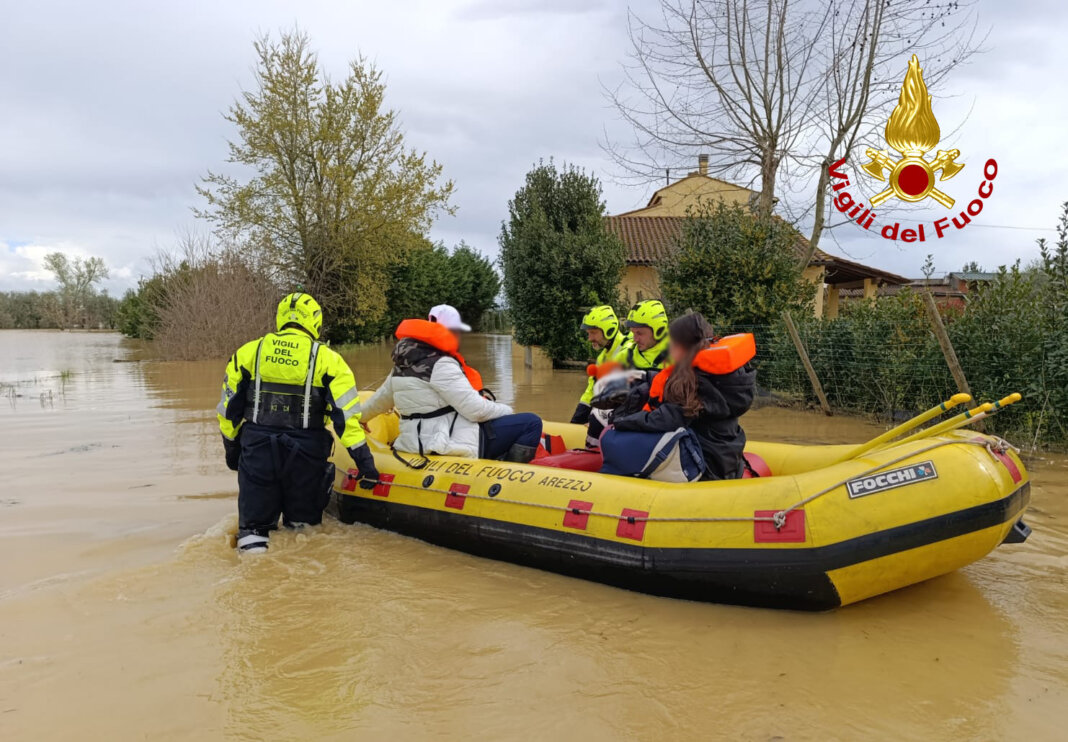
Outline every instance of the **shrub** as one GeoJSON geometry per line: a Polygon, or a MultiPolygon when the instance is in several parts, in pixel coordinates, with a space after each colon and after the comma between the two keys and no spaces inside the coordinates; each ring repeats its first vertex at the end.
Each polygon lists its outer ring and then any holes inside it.
{"type": "Polygon", "coordinates": [[[773,217],[759,217],[738,205],[728,205],[720,201],[705,201],[690,210],[677,245],[660,266],[660,281],[663,298],[670,314],[677,315],[689,310],[700,311],[716,328],[771,324],[777,321],[783,309],[809,313],[816,287],[804,278],[798,264],[797,246],[800,237],[796,230],[783,220],[773,217]]]}
{"type": "MultiPolygon", "coordinates": [[[[799,334],[831,405],[838,408],[870,413],[889,419],[942,400],[953,391],[952,379],[928,321],[921,297],[908,289],[897,295],[881,298],[874,302],[860,301],[846,303],[839,318],[822,321],[809,315],[795,317],[799,334]]],[[[796,351],[782,323],[773,324],[762,369],[762,384],[809,397],[812,393],[796,351]]]]}
{"type": "Polygon", "coordinates": [[[387,294],[390,311],[383,335],[391,333],[400,320],[409,317],[424,317],[432,306],[443,303],[450,304],[457,308],[466,322],[472,325],[473,329],[479,330],[483,315],[496,306],[496,299],[500,289],[500,280],[491,262],[471,247],[461,242],[451,253],[442,245],[412,253],[405,263],[395,268],[390,275],[390,287],[387,294]]]}
{"type": "Polygon", "coordinates": [[[234,246],[216,246],[204,239],[189,236],[183,240],[178,254],[161,254],[156,261],[156,275],[142,283],[134,298],[127,298],[124,316],[135,327],[149,328],[162,358],[183,360],[227,357],[243,343],[274,329],[274,320],[277,304],[284,292],[257,266],[250,262],[245,252],[234,246]]]}
{"type": "Polygon", "coordinates": [[[560,170],[552,162],[540,164],[527,174],[525,183],[509,203],[509,219],[502,226],[499,242],[501,247],[500,263],[504,274],[504,290],[517,342],[524,345],[540,345],[552,360],[584,358],[589,351],[578,329],[584,310],[592,305],[617,302],[618,287],[625,265],[625,252],[622,242],[605,228],[604,217],[605,208],[598,179],[577,168],[565,166],[560,170]]]}

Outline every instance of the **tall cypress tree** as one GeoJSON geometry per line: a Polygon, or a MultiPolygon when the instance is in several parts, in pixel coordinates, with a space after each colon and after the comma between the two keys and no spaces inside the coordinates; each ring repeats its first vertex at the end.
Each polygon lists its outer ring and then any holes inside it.
{"type": "Polygon", "coordinates": [[[540,163],[527,174],[524,184],[509,203],[509,219],[503,224],[499,239],[504,290],[517,342],[526,345],[539,345],[555,360],[584,357],[586,350],[577,326],[585,309],[592,305],[618,302],[618,288],[625,266],[625,250],[620,240],[606,229],[604,204],[599,180],[579,168],[565,165],[559,169],[551,162],[540,163]]]}

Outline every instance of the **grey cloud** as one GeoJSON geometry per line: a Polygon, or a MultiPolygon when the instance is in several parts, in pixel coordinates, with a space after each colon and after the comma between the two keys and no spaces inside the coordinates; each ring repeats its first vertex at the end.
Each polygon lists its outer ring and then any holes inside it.
{"type": "MultiPolygon", "coordinates": [[[[388,77],[388,104],[398,109],[412,146],[427,151],[456,183],[458,215],[440,219],[431,236],[451,244],[461,239],[495,256],[496,236],[508,201],[532,163],[549,156],[591,168],[602,178],[610,211],[625,211],[645,201],[653,187],[625,187],[612,180],[613,165],[599,147],[603,129],[620,126],[602,97],[602,84],[616,81],[626,47],[625,4],[614,0],[492,0],[457,3],[423,0],[405,5],[317,0],[284,7],[245,0],[226,2],[149,3],[114,0],[106,3],[6,3],[0,37],[0,288],[38,286],[29,278],[34,259],[12,251],[15,243],[103,256],[113,268],[112,292],[132,284],[157,248],[173,243],[175,232],[193,224],[194,184],[209,169],[225,168],[226,139],[234,133],[220,115],[251,79],[252,41],[259,33],[299,24],[310,33],[324,65],[336,76],[359,51],[376,61],[388,77]]],[[[955,140],[969,166],[953,183],[961,198],[978,183],[972,176],[988,155],[1002,163],[995,197],[983,218],[990,224],[1053,226],[1059,202],[1068,196],[1059,176],[1064,170],[1060,138],[1067,107],[1060,95],[1059,71],[1068,67],[1068,48],[1058,37],[1067,11],[1056,3],[985,3],[980,9],[993,29],[984,54],[954,76],[935,108],[946,132],[963,121],[955,140]]],[[[915,247],[870,240],[847,226],[834,231],[842,251],[889,270],[915,275],[926,251],[934,252],[940,270],[974,259],[989,266],[1033,251],[1035,233],[975,227],[950,244],[915,247]]]]}

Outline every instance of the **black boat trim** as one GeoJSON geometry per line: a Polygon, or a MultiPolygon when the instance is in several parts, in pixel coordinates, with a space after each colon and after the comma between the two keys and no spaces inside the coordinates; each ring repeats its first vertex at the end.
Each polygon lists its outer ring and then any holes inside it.
{"type": "Polygon", "coordinates": [[[1030,499],[1030,483],[1026,483],[999,500],[819,547],[689,548],[653,547],[612,541],[581,534],[335,492],[337,517],[345,523],[360,522],[475,555],[534,567],[661,596],[745,605],[810,610],[828,610],[842,603],[827,572],[943,541],[1018,519],[1030,499]]]}

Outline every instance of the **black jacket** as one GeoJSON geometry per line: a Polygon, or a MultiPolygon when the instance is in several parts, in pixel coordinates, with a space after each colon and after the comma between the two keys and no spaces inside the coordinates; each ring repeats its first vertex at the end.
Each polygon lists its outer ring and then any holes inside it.
{"type": "Polygon", "coordinates": [[[621,431],[668,432],[681,427],[691,428],[699,437],[706,462],[705,479],[729,479],[741,477],[744,468],[743,452],[746,436],[737,419],[751,407],[755,390],[755,371],[747,365],[731,373],[720,375],[695,369],[698,382],[697,393],[703,404],[703,410],[694,418],[687,417],[680,406],[648,397],[650,385],[642,384],[623,406],[616,411],[613,421],[616,429],[621,431]],[[653,409],[637,411],[646,403],[653,409]]]}

